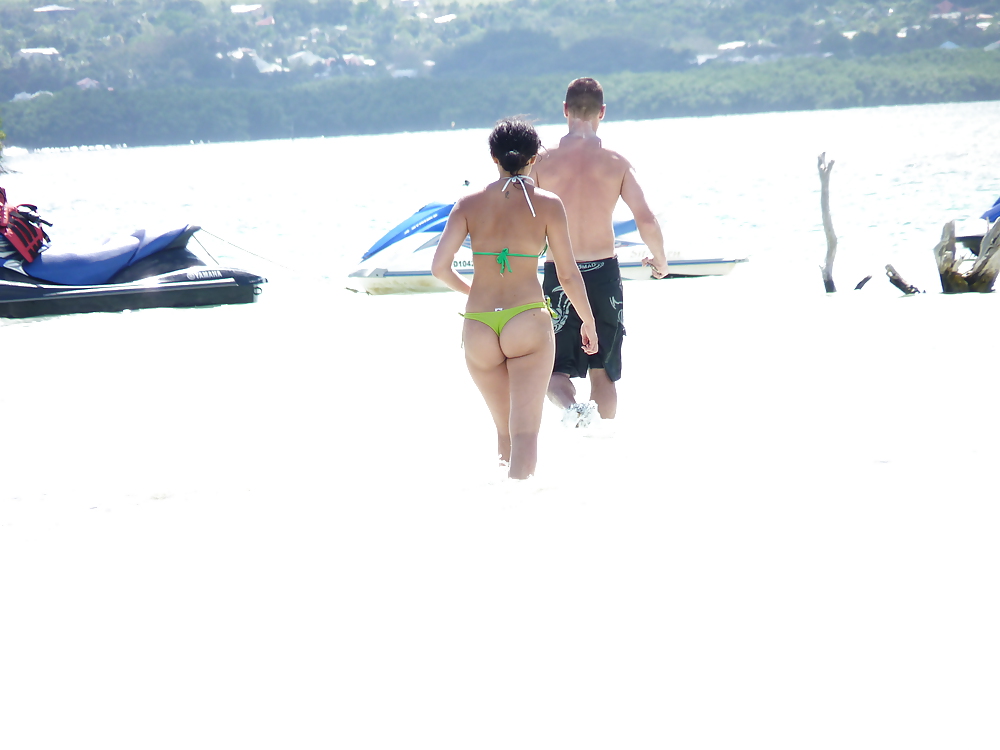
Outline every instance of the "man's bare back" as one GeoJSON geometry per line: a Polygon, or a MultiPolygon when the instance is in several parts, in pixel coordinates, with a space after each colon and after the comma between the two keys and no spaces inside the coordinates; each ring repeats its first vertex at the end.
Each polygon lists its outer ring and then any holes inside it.
{"type": "Polygon", "coordinates": [[[541,153],[531,174],[537,186],[555,193],[562,199],[566,208],[574,254],[579,262],[584,262],[613,257],[615,253],[613,222],[612,217],[619,198],[623,199],[632,211],[640,234],[652,254],[650,265],[655,275],[661,276],[668,272],[660,227],[636,179],[634,170],[626,158],[612,150],[604,148],[601,140],[595,133],[600,118],[596,117],[589,121],[569,117],[569,133],[561,139],[558,146],[541,153]]]}
{"type": "Polygon", "coordinates": [[[612,214],[620,196],[625,175],[631,170],[631,165],[619,154],[603,147],[600,138],[568,134],[561,139],[558,146],[541,154],[532,174],[537,186],[555,193],[562,199],[566,209],[574,253],[578,261],[591,261],[615,256],[612,214]]]}

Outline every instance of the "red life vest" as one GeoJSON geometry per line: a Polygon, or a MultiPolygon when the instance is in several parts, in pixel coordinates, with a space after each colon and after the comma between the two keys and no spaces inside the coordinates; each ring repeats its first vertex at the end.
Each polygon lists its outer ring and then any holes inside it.
{"type": "Polygon", "coordinates": [[[49,242],[49,238],[41,225],[51,226],[51,223],[40,218],[37,214],[37,206],[29,204],[21,204],[14,206],[8,206],[4,189],[0,186],[0,235],[23,257],[25,262],[32,262],[43,249],[43,244],[49,242]]]}

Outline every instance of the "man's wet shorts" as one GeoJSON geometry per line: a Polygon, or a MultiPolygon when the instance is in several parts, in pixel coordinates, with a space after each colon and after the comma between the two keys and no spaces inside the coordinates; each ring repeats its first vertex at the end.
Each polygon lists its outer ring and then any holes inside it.
{"type": "Polygon", "coordinates": [[[611,380],[616,382],[621,376],[621,348],[624,335],[622,282],[617,257],[595,261],[581,262],[577,264],[584,280],[597,328],[599,352],[590,356],[583,351],[580,327],[582,322],[559,283],[554,262],[544,263],[543,293],[550,298],[556,317],[554,324],[556,339],[555,361],[553,371],[575,377],[586,377],[589,369],[604,369],[611,380]]]}

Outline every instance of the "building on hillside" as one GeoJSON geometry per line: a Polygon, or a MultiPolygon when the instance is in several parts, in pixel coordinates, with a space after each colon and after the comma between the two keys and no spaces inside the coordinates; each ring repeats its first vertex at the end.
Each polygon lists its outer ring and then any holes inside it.
{"type": "Polygon", "coordinates": [[[60,53],[57,49],[50,47],[44,48],[21,48],[19,51],[19,55],[26,57],[38,56],[47,57],[58,57],[60,53]]]}
{"type": "Polygon", "coordinates": [[[287,65],[291,70],[299,67],[311,67],[318,64],[326,62],[326,59],[308,50],[303,50],[288,56],[287,61],[287,65]]]}

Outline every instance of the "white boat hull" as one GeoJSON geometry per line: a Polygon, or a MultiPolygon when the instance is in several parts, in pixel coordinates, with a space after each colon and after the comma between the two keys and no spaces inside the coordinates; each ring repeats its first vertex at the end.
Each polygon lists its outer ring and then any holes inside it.
{"type": "MultiPolygon", "coordinates": [[[[430,268],[439,235],[429,238],[416,234],[362,262],[348,277],[348,289],[373,295],[442,292],[450,289],[431,274],[430,268]]],[[[749,259],[703,258],[684,258],[678,253],[668,254],[670,278],[729,274],[736,265],[749,259]]],[[[631,281],[655,280],[648,267],[642,265],[641,259],[649,254],[645,245],[620,238],[616,248],[623,279],[631,281]]],[[[457,254],[452,266],[458,273],[471,279],[473,272],[473,261],[469,241],[457,254]]],[[[544,257],[539,261],[538,272],[543,273],[544,257]]]]}

